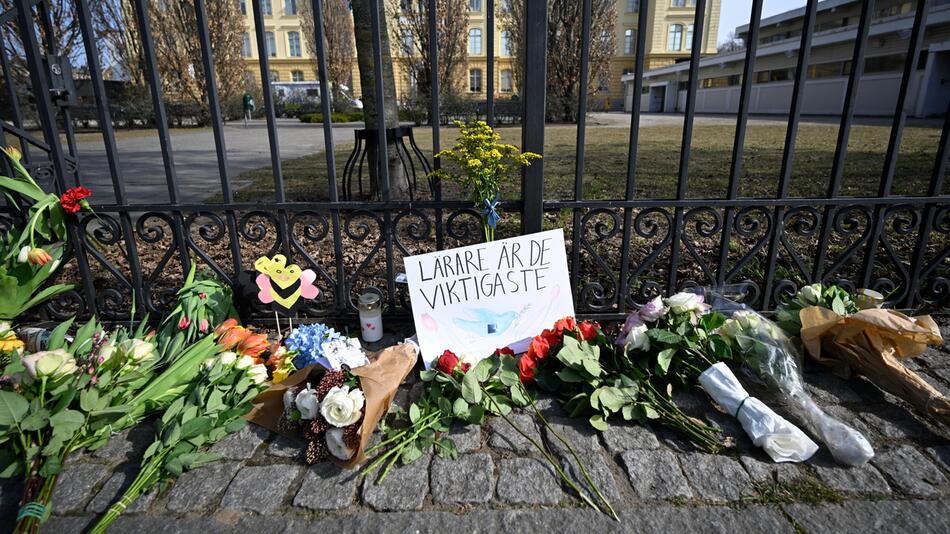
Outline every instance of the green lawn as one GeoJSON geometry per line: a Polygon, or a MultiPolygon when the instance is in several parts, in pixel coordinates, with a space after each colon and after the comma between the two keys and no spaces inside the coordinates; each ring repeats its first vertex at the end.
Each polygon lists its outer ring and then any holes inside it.
{"type": "MultiPolygon", "coordinates": [[[[735,124],[699,122],[694,128],[689,171],[688,196],[692,198],[720,198],[726,196],[734,136],[735,124]]],[[[623,199],[626,180],[629,130],[624,128],[589,127],[585,149],[584,196],[589,199],[623,199]]],[[[637,198],[671,198],[675,196],[682,131],[681,126],[662,125],[641,127],[637,159],[636,192],[637,198]]],[[[784,122],[756,122],[748,126],[739,191],[740,197],[774,197],[777,191],[785,133],[784,122]]],[[[789,196],[820,197],[826,195],[838,129],[837,125],[808,123],[799,126],[789,196]]],[[[854,126],[850,136],[841,195],[874,196],[877,191],[889,135],[889,126],[854,126]]],[[[894,185],[894,194],[924,195],[931,174],[940,133],[939,128],[909,127],[904,130],[894,185]]],[[[572,125],[550,125],[545,130],[545,197],[551,199],[573,199],[576,142],[576,128],[572,125]]],[[[291,202],[327,199],[326,160],[322,153],[283,162],[286,194],[291,202]]],[[[237,192],[238,200],[254,200],[273,195],[273,178],[269,167],[242,174],[241,178],[251,178],[251,185],[237,192]]],[[[431,155],[431,129],[419,126],[414,134],[422,151],[431,155]]],[[[335,148],[337,173],[340,177],[352,144],[346,141],[335,148]]],[[[498,130],[504,141],[519,145],[521,136],[521,127],[503,127],[498,130]]],[[[454,143],[457,129],[442,128],[442,148],[454,143]]],[[[502,195],[508,199],[520,197],[520,184],[512,183],[505,187],[502,195]]],[[[445,198],[460,198],[457,191],[447,184],[445,198]]]]}

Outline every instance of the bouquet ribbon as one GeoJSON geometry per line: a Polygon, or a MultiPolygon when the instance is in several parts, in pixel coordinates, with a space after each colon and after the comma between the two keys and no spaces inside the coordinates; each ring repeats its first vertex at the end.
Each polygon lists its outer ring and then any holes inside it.
{"type": "Polygon", "coordinates": [[[484,198],[483,203],[485,207],[480,210],[480,214],[489,226],[493,229],[495,229],[500,219],[500,214],[496,211],[500,203],[500,198],[497,193],[493,201],[484,198]]]}

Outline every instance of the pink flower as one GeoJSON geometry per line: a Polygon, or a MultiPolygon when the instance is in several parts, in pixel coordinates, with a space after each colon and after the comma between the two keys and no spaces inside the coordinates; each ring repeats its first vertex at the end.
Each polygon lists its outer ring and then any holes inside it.
{"type": "Polygon", "coordinates": [[[179,322],[177,327],[181,330],[185,330],[186,329],[190,326],[191,322],[187,317],[182,317],[179,322]]]}
{"type": "Polygon", "coordinates": [[[207,319],[202,319],[199,325],[199,331],[203,333],[207,332],[207,331],[209,327],[209,323],[207,319]]]}
{"type": "Polygon", "coordinates": [[[657,296],[641,307],[638,313],[640,319],[644,322],[654,322],[667,313],[668,309],[664,304],[661,297],[657,296]]]}

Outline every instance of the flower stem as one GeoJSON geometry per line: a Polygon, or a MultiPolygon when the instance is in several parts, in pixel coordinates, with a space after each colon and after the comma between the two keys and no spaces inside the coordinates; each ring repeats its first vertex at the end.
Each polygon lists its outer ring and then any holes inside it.
{"type": "Polygon", "coordinates": [[[536,415],[545,427],[566,447],[581,471],[582,475],[589,486],[600,500],[606,507],[612,517],[619,522],[619,518],[609,501],[604,496],[590,476],[584,464],[581,460],[572,446],[557,432],[553,428],[537,408],[536,403],[532,402],[531,405],[536,415]]]}
{"type": "Polygon", "coordinates": [[[495,406],[499,415],[517,432],[534,446],[552,466],[564,482],[575,491],[582,500],[590,507],[599,512],[604,513],[602,509],[564,472],[560,465],[542,445],[528,435],[510,420],[503,412],[502,408],[488,392],[487,392],[483,386],[479,385],[482,391],[495,406]]]}

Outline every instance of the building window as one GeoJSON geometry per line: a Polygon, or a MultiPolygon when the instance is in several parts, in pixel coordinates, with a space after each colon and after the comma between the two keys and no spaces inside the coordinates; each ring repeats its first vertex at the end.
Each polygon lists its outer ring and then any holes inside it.
{"type": "Polygon", "coordinates": [[[300,36],[299,32],[292,31],[288,33],[289,55],[292,57],[301,57],[302,54],[301,49],[301,45],[300,36]]]}
{"type": "Polygon", "coordinates": [[[279,82],[280,80],[279,72],[272,69],[269,73],[269,78],[270,82],[279,82]]]}
{"type": "Polygon", "coordinates": [[[687,28],[685,48],[687,50],[691,50],[693,45],[693,41],[694,25],[690,24],[687,28]]]}
{"type": "Polygon", "coordinates": [[[402,53],[407,56],[409,56],[413,54],[414,43],[412,30],[403,28],[401,31],[401,40],[402,53]]]}
{"type": "Polygon", "coordinates": [[[247,7],[246,0],[240,0],[240,8],[242,15],[247,15],[247,7]]]}
{"type": "Polygon", "coordinates": [[[472,28],[469,32],[469,54],[478,55],[482,53],[482,33],[481,29],[477,28],[472,28]]]}
{"type": "Polygon", "coordinates": [[[501,48],[501,54],[504,56],[512,56],[513,54],[512,41],[511,32],[506,30],[501,32],[500,36],[501,48]]]}
{"type": "Polygon", "coordinates": [[[733,75],[729,75],[717,77],[701,79],[701,88],[719,88],[739,85],[741,82],[741,75],[737,74],[733,75]]]}
{"type": "Polygon", "coordinates": [[[284,11],[286,15],[297,15],[297,4],[296,0],[285,0],[284,5],[284,11]]]}
{"type": "Polygon", "coordinates": [[[668,51],[678,51],[682,48],[683,30],[683,25],[679,24],[673,24],[669,26],[668,37],[668,51]]]}
{"type": "Polygon", "coordinates": [[[482,92],[482,73],[481,69],[469,69],[469,92],[482,92]]]}
{"type": "Polygon", "coordinates": [[[623,53],[629,55],[634,54],[636,43],[636,29],[626,29],[624,32],[623,53]]]}
{"type": "Polygon", "coordinates": [[[303,71],[299,70],[296,70],[292,71],[292,81],[295,82],[301,82],[305,81],[303,71]]]}
{"type": "Polygon", "coordinates": [[[695,0],[671,0],[671,7],[695,7],[696,3],[695,0]]]}
{"type": "Polygon", "coordinates": [[[248,58],[246,57],[251,57],[252,53],[251,48],[251,41],[250,36],[248,32],[244,32],[243,36],[242,49],[242,56],[248,58]]]}
{"type": "Polygon", "coordinates": [[[273,32],[265,32],[265,40],[266,50],[269,57],[276,57],[277,53],[275,36],[273,32]]]}
{"type": "Polygon", "coordinates": [[[639,0],[627,0],[627,4],[626,11],[629,13],[639,12],[639,0]]]}
{"type": "Polygon", "coordinates": [[[512,71],[508,69],[500,71],[500,92],[505,93],[513,93],[513,82],[512,71]]]}
{"type": "Polygon", "coordinates": [[[472,12],[480,12],[482,9],[482,4],[481,0],[469,0],[469,10],[472,12]]]}
{"type": "Polygon", "coordinates": [[[261,0],[260,5],[261,3],[261,8],[264,15],[268,16],[272,15],[272,0],[261,0]]]}

